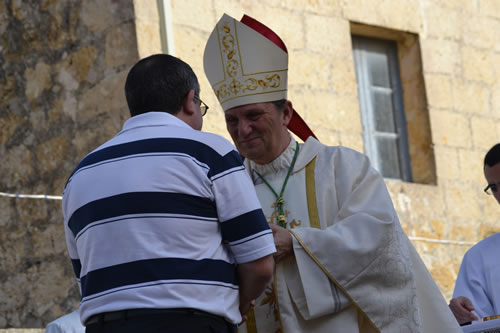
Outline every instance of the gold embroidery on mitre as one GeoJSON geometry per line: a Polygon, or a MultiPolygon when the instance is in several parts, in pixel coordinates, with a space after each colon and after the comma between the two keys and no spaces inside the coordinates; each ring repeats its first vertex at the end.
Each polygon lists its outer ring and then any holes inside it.
{"type": "Polygon", "coordinates": [[[241,55],[239,51],[238,43],[236,35],[236,24],[234,24],[234,32],[229,22],[222,22],[218,27],[218,35],[221,43],[222,59],[225,78],[222,82],[218,82],[213,85],[213,89],[220,103],[239,97],[267,93],[285,91],[286,80],[282,85],[282,78],[279,72],[286,72],[287,69],[257,73],[245,74],[241,64],[241,55]]]}

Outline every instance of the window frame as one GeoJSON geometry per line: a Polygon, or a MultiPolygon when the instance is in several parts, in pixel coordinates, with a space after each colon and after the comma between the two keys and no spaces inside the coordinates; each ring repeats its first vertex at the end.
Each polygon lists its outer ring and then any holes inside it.
{"type": "Polygon", "coordinates": [[[382,173],[382,167],[378,145],[377,138],[389,138],[394,140],[396,144],[398,157],[399,178],[395,178],[384,175],[385,178],[396,179],[408,182],[412,182],[411,162],[409,152],[408,133],[406,125],[406,119],[403,100],[403,93],[400,75],[399,66],[397,43],[393,41],[379,38],[367,37],[356,35],[352,35],[352,40],[354,63],[357,81],[361,116],[363,127],[363,137],[366,153],[370,158],[375,168],[382,173]],[[391,100],[393,108],[391,113],[394,120],[395,132],[384,132],[376,130],[375,117],[375,106],[373,90],[379,90],[389,92],[392,97],[391,100]],[[388,64],[387,69],[387,73],[390,83],[390,87],[378,87],[372,84],[367,58],[373,44],[386,50],[385,54],[388,64]]]}

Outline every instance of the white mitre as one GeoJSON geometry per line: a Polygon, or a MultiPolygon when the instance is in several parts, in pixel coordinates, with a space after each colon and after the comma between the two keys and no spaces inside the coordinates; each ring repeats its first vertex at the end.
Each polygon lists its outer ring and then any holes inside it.
{"type": "MultiPolygon", "coordinates": [[[[285,44],[277,34],[260,22],[246,15],[239,22],[225,13],[216,25],[207,42],[204,53],[204,69],[207,77],[224,111],[240,106],[249,104],[270,102],[287,99],[288,54],[285,44]]],[[[294,110],[287,128],[304,141],[310,136],[316,137],[297,112],[294,110]]]]}
{"type": "Polygon", "coordinates": [[[224,111],[237,106],[249,104],[275,101],[287,98],[287,80],[288,56],[284,43],[280,40],[283,49],[261,34],[272,32],[274,38],[279,39],[271,30],[246,15],[241,21],[253,24],[253,28],[225,14],[216,25],[209,38],[204,53],[204,71],[224,111]],[[258,31],[254,30],[257,24],[258,31]]]}

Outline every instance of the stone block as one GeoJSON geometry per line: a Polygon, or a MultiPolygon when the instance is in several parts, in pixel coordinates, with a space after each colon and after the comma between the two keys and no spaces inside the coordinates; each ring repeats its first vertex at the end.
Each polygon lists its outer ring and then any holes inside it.
{"type": "Polygon", "coordinates": [[[436,39],[429,39],[421,39],[421,47],[423,67],[425,76],[430,72],[435,73],[452,74],[457,73],[460,67],[459,47],[459,43],[453,41],[436,39]]]}
{"type": "Polygon", "coordinates": [[[329,84],[331,73],[331,63],[329,58],[319,54],[301,51],[297,51],[289,54],[288,78],[289,86],[294,85],[302,85],[312,89],[330,89],[329,84]]]}
{"type": "Polygon", "coordinates": [[[126,101],[124,93],[124,88],[126,77],[128,73],[128,69],[116,74],[110,75],[101,81],[95,86],[83,93],[78,102],[77,121],[84,123],[97,116],[115,110],[126,107],[126,101]],[[102,102],[106,100],[106,104],[102,102]]]}
{"type": "Polygon", "coordinates": [[[0,107],[4,107],[7,106],[16,95],[16,80],[14,75],[8,75],[3,82],[0,82],[0,93],[1,91],[0,100],[0,107]]]}
{"type": "Polygon", "coordinates": [[[486,180],[482,180],[484,181],[478,185],[479,190],[478,199],[483,211],[483,219],[478,223],[484,223],[490,225],[498,225],[498,218],[497,214],[492,213],[497,212],[498,208],[498,203],[495,198],[491,195],[487,195],[483,190],[487,184],[486,180]]]}
{"type": "Polygon", "coordinates": [[[451,269],[451,262],[446,262],[442,264],[436,264],[429,268],[429,270],[434,280],[440,289],[444,294],[445,299],[447,300],[451,299],[452,295],[452,291],[455,285],[456,278],[453,271],[451,269]]]}
{"type": "MultiPolygon", "coordinates": [[[[15,220],[15,216],[13,214],[2,217],[2,219],[10,219],[1,225],[6,226],[0,237],[0,270],[2,273],[2,281],[0,285],[2,284],[4,279],[8,273],[16,272],[30,253],[26,252],[25,242],[26,236],[26,230],[22,230],[21,228],[12,229],[12,225],[15,220]]],[[[1,306],[1,300],[0,302],[0,308],[1,306]]]]}
{"type": "Polygon", "coordinates": [[[26,68],[24,75],[26,82],[26,89],[25,93],[27,98],[31,100],[38,98],[42,93],[50,87],[51,79],[51,67],[40,60],[34,68],[26,68]]]}
{"type": "MultiPolygon", "coordinates": [[[[212,2],[210,1],[186,0],[171,0],[171,16],[175,25],[181,25],[185,27],[189,27],[197,30],[201,30],[205,32],[211,32],[214,27],[214,23],[220,18],[215,18],[212,2]]],[[[181,43],[187,42],[186,40],[181,43]]]]}
{"type": "Polygon", "coordinates": [[[490,18],[483,16],[475,15],[477,16],[468,16],[468,19],[463,22],[464,23],[463,30],[464,28],[463,40],[466,45],[488,50],[500,50],[500,37],[498,33],[500,29],[500,21],[497,19],[490,18]]]}
{"type": "Polygon", "coordinates": [[[452,180],[453,181],[458,180],[460,177],[458,149],[443,145],[435,145],[434,148],[436,167],[436,171],[438,179],[452,180]]]}
{"type": "Polygon", "coordinates": [[[444,189],[447,208],[447,213],[451,218],[456,217],[474,220],[478,220],[483,216],[477,198],[477,189],[472,185],[465,183],[454,182],[456,183],[447,183],[444,189]]]}
{"type": "Polygon", "coordinates": [[[65,298],[72,284],[72,280],[71,277],[65,274],[55,274],[52,272],[59,272],[64,271],[58,262],[44,261],[37,265],[31,266],[28,270],[30,281],[30,288],[33,294],[38,296],[35,298],[30,298],[27,307],[36,317],[41,318],[45,312],[49,311],[53,304],[53,299],[61,299],[65,298]]]}
{"type": "Polygon", "coordinates": [[[339,143],[340,145],[353,149],[359,152],[364,152],[364,147],[363,138],[361,134],[351,134],[343,132],[338,135],[340,136],[339,143]]]}
{"type": "Polygon", "coordinates": [[[477,5],[477,1],[463,0],[455,0],[445,1],[437,0],[433,0],[429,3],[433,6],[437,6],[437,5],[441,6],[446,9],[458,10],[462,11],[466,13],[470,16],[471,15],[475,15],[477,14],[479,9],[477,5]]]}
{"type": "Polygon", "coordinates": [[[133,2],[136,16],[135,23],[135,28],[138,57],[141,59],[151,55],[163,52],[162,47],[159,16],[157,6],[151,5],[150,1],[145,1],[137,0],[133,2]]]}
{"type": "Polygon", "coordinates": [[[80,14],[80,18],[83,24],[92,32],[101,33],[110,26],[114,19],[113,16],[112,4],[112,0],[89,0],[82,2],[80,14]]]}
{"type": "MultiPolygon", "coordinates": [[[[320,141],[321,142],[326,145],[331,146],[336,146],[340,145],[339,133],[336,131],[332,131],[331,128],[323,127],[315,127],[313,131],[314,131],[314,133],[320,141]]],[[[298,138],[298,142],[302,142],[302,140],[298,138]]]]}
{"type": "Polygon", "coordinates": [[[18,128],[24,127],[26,121],[24,117],[19,115],[15,115],[11,113],[1,115],[3,116],[0,119],[0,145],[6,144],[18,128]]]}
{"type": "Polygon", "coordinates": [[[354,65],[354,61],[351,56],[347,58],[341,58],[334,55],[331,59],[332,64],[331,75],[331,84],[336,94],[343,95],[348,95],[357,98],[358,91],[355,70],[354,65]]]}
{"type": "Polygon", "coordinates": [[[9,15],[5,0],[4,2],[0,2],[0,35],[4,35],[7,29],[9,21],[9,15]]]}
{"type": "Polygon", "coordinates": [[[306,26],[304,23],[307,17],[303,13],[289,10],[285,8],[274,8],[272,9],[266,6],[250,6],[248,10],[247,14],[261,22],[272,30],[282,39],[286,46],[289,54],[290,54],[296,50],[306,48],[305,35],[306,26]]]}
{"type": "Polygon", "coordinates": [[[22,145],[10,148],[2,157],[2,163],[0,163],[0,173],[3,177],[3,185],[6,188],[20,188],[29,181],[34,174],[33,161],[33,155],[29,149],[26,146],[22,145]]]}
{"type": "Polygon", "coordinates": [[[22,0],[15,0],[11,2],[11,11],[15,18],[21,21],[25,20],[31,12],[31,6],[26,6],[28,5],[24,4],[22,0]]]}
{"type": "Polygon", "coordinates": [[[472,137],[474,146],[476,148],[484,149],[488,149],[498,142],[500,137],[497,131],[497,126],[496,122],[491,121],[491,118],[486,118],[473,117],[471,120],[472,137]]]}
{"type": "Polygon", "coordinates": [[[68,149],[67,144],[67,138],[64,136],[57,136],[39,145],[36,152],[37,164],[38,171],[42,174],[48,172],[55,170],[60,167],[65,158],[68,149]]]}
{"type": "MultiPolygon", "coordinates": [[[[276,8],[269,9],[273,7],[271,3],[267,2],[257,5],[255,0],[227,0],[225,1],[214,1],[213,4],[215,15],[204,19],[206,20],[212,17],[213,21],[208,24],[212,27],[210,31],[214,28],[217,21],[221,18],[223,14],[226,14],[236,19],[236,20],[240,20],[244,14],[246,14],[262,22],[262,17],[253,16],[257,13],[252,13],[252,9],[256,7],[268,9],[268,11],[274,11],[278,7],[278,11],[280,6],[273,6],[276,8]]],[[[263,22],[266,26],[268,24],[263,22]]]]}
{"type": "Polygon", "coordinates": [[[480,228],[479,234],[480,236],[480,240],[482,240],[495,234],[500,232],[500,227],[497,225],[482,225],[478,228],[480,228]]]}
{"type": "Polygon", "coordinates": [[[307,97],[309,100],[308,107],[308,111],[304,118],[309,125],[313,127],[326,127],[340,132],[353,134],[362,132],[362,129],[358,102],[355,98],[347,96],[336,96],[327,92],[321,92],[311,92],[307,97]]]}
{"type": "Polygon", "coordinates": [[[469,150],[459,150],[460,176],[461,181],[469,181],[473,182],[477,184],[481,184],[484,180],[483,169],[483,163],[484,155],[483,151],[469,150]]]}
{"type": "Polygon", "coordinates": [[[61,213],[60,224],[52,224],[48,226],[45,230],[33,233],[32,236],[33,250],[34,254],[38,257],[48,257],[56,255],[67,256],[67,251],[65,239],[64,226],[62,214],[61,213]]]}
{"type": "Polygon", "coordinates": [[[342,5],[343,5],[341,1],[321,0],[310,0],[306,1],[300,0],[285,0],[283,3],[285,7],[293,10],[300,11],[317,14],[325,16],[339,16],[342,11],[342,5]]]}
{"type": "MultiPolygon", "coordinates": [[[[74,52],[70,53],[66,58],[62,64],[65,69],[72,73],[72,75],[76,81],[86,81],[90,70],[93,65],[97,57],[98,51],[96,47],[92,45],[88,45],[80,48],[74,52]]],[[[70,83],[69,88],[75,87],[75,85],[70,83]]],[[[120,50],[115,50],[116,53],[121,54],[120,50]]],[[[118,39],[118,36],[113,36],[118,39]]],[[[123,44],[122,46],[119,48],[123,48],[123,44]]]]}
{"type": "Polygon", "coordinates": [[[325,56],[331,57],[338,56],[336,57],[347,58],[352,57],[351,37],[350,32],[349,21],[333,17],[327,17],[316,15],[307,15],[305,18],[305,32],[306,46],[307,50],[314,52],[321,53],[325,56]]]}
{"type": "Polygon", "coordinates": [[[412,220],[417,221],[421,221],[432,216],[443,216],[445,209],[445,204],[443,199],[443,195],[439,187],[391,180],[385,180],[386,184],[393,200],[394,206],[398,213],[406,215],[412,220]]]}
{"type": "MultiPolygon", "coordinates": [[[[443,38],[456,40],[460,40],[463,33],[462,28],[465,22],[463,20],[466,16],[460,10],[444,8],[441,5],[437,4],[435,5],[424,5],[424,16],[427,29],[427,36],[433,38],[443,38]]],[[[471,18],[467,16],[469,20],[471,18]]]]}
{"type": "Polygon", "coordinates": [[[408,0],[386,0],[376,1],[354,0],[342,2],[343,12],[343,16],[350,21],[361,22],[368,24],[387,27],[393,29],[415,32],[420,32],[422,29],[421,15],[414,15],[421,12],[421,2],[408,0]]]}
{"type": "Polygon", "coordinates": [[[495,76],[495,67],[493,55],[488,50],[471,47],[463,47],[461,53],[462,57],[463,69],[464,77],[469,80],[478,81],[481,83],[492,84],[498,79],[495,76]]]}
{"type": "Polygon", "coordinates": [[[496,18],[500,18],[500,2],[496,0],[480,0],[479,3],[479,12],[481,15],[488,16],[496,18]]]}
{"type": "Polygon", "coordinates": [[[130,65],[130,67],[138,60],[138,56],[136,38],[136,29],[134,23],[129,23],[121,25],[115,27],[106,34],[105,49],[105,60],[107,68],[116,68],[123,65],[130,65]]]}
{"type": "MultiPolygon", "coordinates": [[[[497,118],[500,118],[500,82],[496,82],[491,88],[491,107],[492,115],[497,118]]],[[[500,57],[498,57],[498,61],[500,61],[500,57]]]]}
{"type": "Polygon", "coordinates": [[[485,115],[489,113],[489,89],[483,84],[475,82],[455,80],[452,83],[454,106],[455,110],[476,114],[485,115]]]}
{"type": "Polygon", "coordinates": [[[425,77],[425,83],[426,87],[427,99],[429,106],[436,108],[453,108],[454,105],[453,100],[452,85],[450,76],[446,75],[429,73],[425,77]]]}
{"type": "MultiPolygon", "coordinates": [[[[203,53],[209,34],[198,30],[187,28],[183,28],[175,26],[175,32],[174,36],[176,55],[178,57],[189,64],[193,69],[203,69],[203,53]],[[189,39],[189,43],[184,42],[189,39]]],[[[204,72],[197,70],[195,75],[200,76],[204,75],[204,72]]]]}
{"type": "Polygon", "coordinates": [[[471,147],[472,141],[469,121],[465,115],[448,111],[432,110],[430,111],[430,118],[434,144],[448,145],[452,147],[471,147]]]}

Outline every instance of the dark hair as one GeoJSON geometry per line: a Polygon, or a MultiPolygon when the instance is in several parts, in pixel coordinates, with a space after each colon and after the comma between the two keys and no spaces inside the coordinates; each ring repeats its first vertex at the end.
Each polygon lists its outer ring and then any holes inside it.
{"type": "Polygon", "coordinates": [[[160,111],[167,112],[171,114],[177,114],[181,107],[185,97],[193,88],[196,96],[199,96],[199,84],[196,76],[190,66],[183,61],[175,57],[165,54],[156,54],[143,59],[139,61],[133,66],[128,74],[125,85],[125,94],[131,116],[153,111],[160,111]]]}
{"type": "Polygon", "coordinates": [[[500,143],[495,145],[489,150],[485,156],[484,161],[484,166],[492,167],[497,164],[500,163],[500,143]]]}
{"type": "Polygon", "coordinates": [[[275,105],[274,106],[278,109],[276,110],[282,111],[287,100],[286,99],[283,99],[274,101],[270,102],[275,105]]]}

